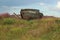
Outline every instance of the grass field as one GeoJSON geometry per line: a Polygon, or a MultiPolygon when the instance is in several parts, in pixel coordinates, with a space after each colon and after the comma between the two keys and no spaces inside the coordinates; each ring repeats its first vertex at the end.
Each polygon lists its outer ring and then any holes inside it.
{"type": "Polygon", "coordinates": [[[45,18],[33,20],[29,20],[17,19],[9,18],[5,18],[7,19],[1,19],[0,22],[0,40],[60,40],[60,19],[58,18],[45,18]]]}

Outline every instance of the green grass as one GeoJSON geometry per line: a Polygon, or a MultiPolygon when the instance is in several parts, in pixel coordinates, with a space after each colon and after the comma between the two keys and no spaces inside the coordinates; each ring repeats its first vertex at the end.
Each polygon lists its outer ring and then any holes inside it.
{"type": "Polygon", "coordinates": [[[45,18],[47,19],[42,18],[42,19],[31,20],[27,21],[29,20],[17,19],[11,18],[8,18],[0,20],[0,40],[60,40],[60,19],[54,18],[45,18]]]}

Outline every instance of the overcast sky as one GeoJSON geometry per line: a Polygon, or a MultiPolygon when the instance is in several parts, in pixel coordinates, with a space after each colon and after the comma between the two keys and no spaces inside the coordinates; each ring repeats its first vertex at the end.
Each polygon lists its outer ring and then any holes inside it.
{"type": "Polygon", "coordinates": [[[45,15],[53,16],[60,17],[60,0],[0,0],[0,13],[9,12],[11,14],[14,12],[18,14],[19,14],[21,9],[24,8],[24,9],[27,8],[39,9],[40,11],[41,12],[45,15]]]}

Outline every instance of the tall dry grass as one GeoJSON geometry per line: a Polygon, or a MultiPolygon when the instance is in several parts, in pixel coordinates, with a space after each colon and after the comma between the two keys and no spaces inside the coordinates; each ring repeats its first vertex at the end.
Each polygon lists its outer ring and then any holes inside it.
{"type": "Polygon", "coordinates": [[[56,18],[45,18],[32,20],[26,21],[28,20],[19,19],[7,18],[8,19],[4,19],[2,20],[4,21],[0,20],[0,40],[60,40],[60,19],[56,18]],[[5,23],[6,23],[6,24],[5,25],[5,23]]]}

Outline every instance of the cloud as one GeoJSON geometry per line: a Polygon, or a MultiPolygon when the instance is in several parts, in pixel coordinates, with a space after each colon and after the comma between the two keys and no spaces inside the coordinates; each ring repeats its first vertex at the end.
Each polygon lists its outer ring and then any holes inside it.
{"type": "Polygon", "coordinates": [[[11,6],[24,6],[32,4],[37,3],[43,0],[0,0],[0,6],[4,5],[11,6]]]}
{"type": "Polygon", "coordinates": [[[58,12],[60,12],[60,9],[56,7],[48,7],[48,10],[58,12]]]}
{"type": "Polygon", "coordinates": [[[7,6],[0,6],[0,13],[5,12],[9,12],[6,10],[9,10],[9,7],[7,6]]]}
{"type": "Polygon", "coordinates": [[[2,8],[6,11],[10,9],[11,7],[5,5],[0,7],[2,8]]]}
{"type": "Polygon", "coordinates": [[[47,9],[51,11],[60,12],[60,1],[57,1],[56,5],[54,6],[50,5],[52,6],[46,5],[45,5],[47,9]]]}
{"type": "Polygon", "coordinates": [[[3,8],[10,8],[7,6],[0,6],[3,8]]]}
{"type": "Polygon", "coordinates": [[[58,1],[56,7],[60,9],[60,1],[58,1]]]}
{"type": "Polygon", "coordinates": [[[44,3],[38,3],[43,6],[44,5],[46,4],[44,3]]]}

